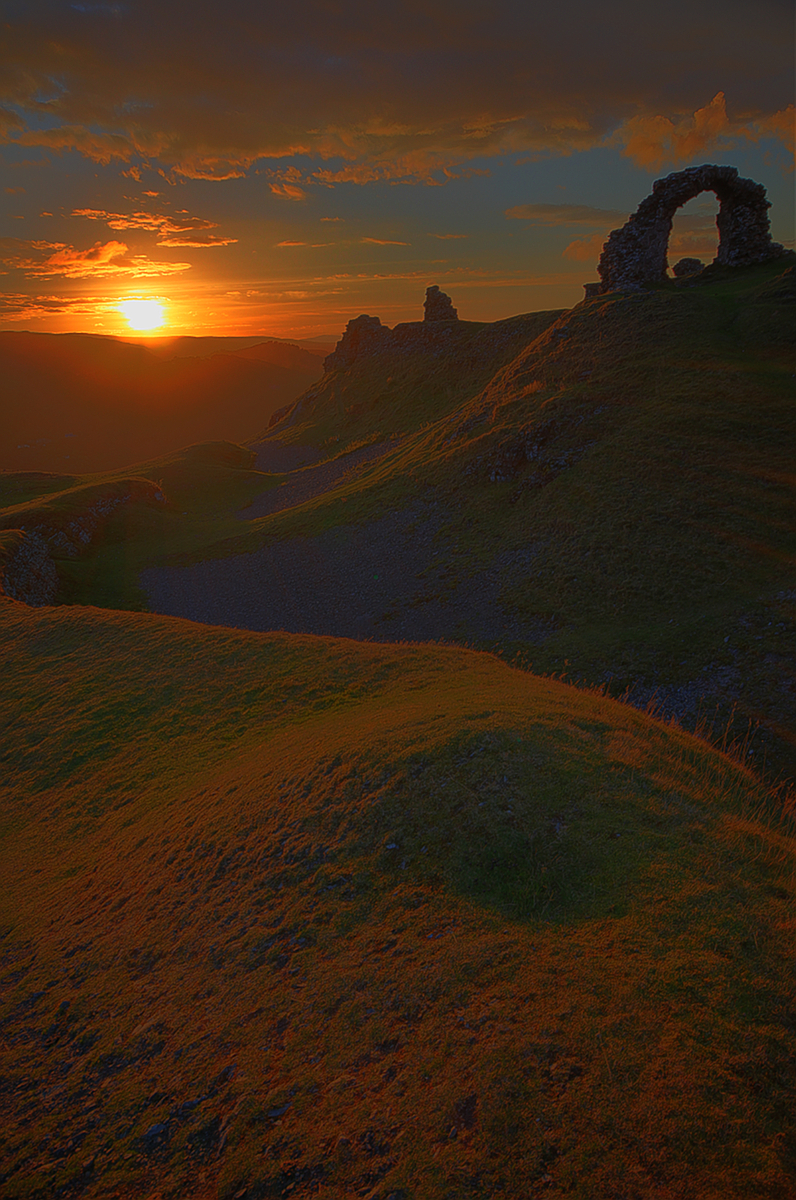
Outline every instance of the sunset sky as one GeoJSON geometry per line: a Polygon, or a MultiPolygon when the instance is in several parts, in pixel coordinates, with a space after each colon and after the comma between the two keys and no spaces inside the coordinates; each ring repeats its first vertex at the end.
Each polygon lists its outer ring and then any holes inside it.
{"type": "MultiPolygon", "coordinates": [[[[674,0],[669,3],[482,0],[291,0],[232,0],[226,5],[147,0],[101,3],[54,0],[3,0],[0,34],[0,329],[129,334],[129,300],[157,301],[166,319],[159,332],[309,337],[340,334],[348,319],[367,311],[389,324],[421,318],[425,287],[434,282],[450,293],[462,319],[486,320],[579,302],[609,230],[622,224],[661,174],[705,161],[733,165],[768,188],[774,239],[793,245],[793,20],[791,0],[674,0]]],[[[704,193],[677,217],[669,261],[688,253],[709,261],[715,253],[715,197],[704,193]]]]}

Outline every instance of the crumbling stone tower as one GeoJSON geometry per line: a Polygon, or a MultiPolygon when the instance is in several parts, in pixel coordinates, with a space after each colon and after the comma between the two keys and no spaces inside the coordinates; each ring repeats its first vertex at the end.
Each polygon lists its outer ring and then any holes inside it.
{"type": "Polygon", "coordinates": [[[671,174],[654,182],[652,191],[622,228],[611,232],[597,267],[602,282],[586,285],[586,297],[618,290],[634,289],[666,279],[668,242],[676,209],[704,191],[714,191],[720,206],[717,218],[719,245],[715,263],[731,266],[751,264],[782,256],[787,253],[782,245],[772,242],[768,215],[769,203],[763,186],[751,180],[739,178],[737,168],[706,164],[671,174]]]}
{"type": "Polygon", "coordinates": [[[424,322],[458,320],[457,310],[453,308],[451,298],[440,290],[436,284],[427,288],[424,304],[424,322]]]}

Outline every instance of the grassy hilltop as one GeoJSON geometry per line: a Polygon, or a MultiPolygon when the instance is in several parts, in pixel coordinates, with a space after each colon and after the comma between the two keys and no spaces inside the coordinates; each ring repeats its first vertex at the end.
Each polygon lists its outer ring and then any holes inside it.
{"type": "Polygon", "coordinates": [[[1,604],[3,674],[18,686],[4,691],[3,863],[4,1102],[2,1196],[242,1197],[293,1195],[396,1197],[788,1197],[796,1168],[793,1111],[793,825],[774,814],[754,777],[689,735],[606,698],[511,668],[493,657],[453,647],[380,645],[203,627],[171,618],[76,607],[31,609],[8,600],[1,604]]]}
{"type": "MultiPolygon", "coordinates": [[[[532,1196],[637,1200],[790,1200],[796,1179],[793,801],[754,771],[762,756],[792,778],[796,742],[793,271],[788,262],[705,275],[697,285],[602,297],[563,313],[532,314],[489,326],[463,322],[438,336],[409,329],[325,375],[284,416],[245,446],[212,442],[102,475],[0,474],[0,655],[4,680],[0,919],[3,1118],[0,1181],[2,1200],[59,1196],[160,1200],[316,1196],[332,1200],[523,1200],[532,1196]],[[204,599],[191,580],[216,580],[234,625],[240,563],[270,604],[264,555],[281,545],[288,558],[352,564],[352,605],[367,613],[373,641],[227,628],[148,611],[147,581],[159,570],[200,613],[204,599]],[[652,694],[687,724],[703,713],[761,730],[731,755],[639,708],[652,694]],[[395,591],[385,606],[358,558],[396,515],[408,514],[407,539],[384,542],[395,591]],[[471,601],[485,581],[495,637],[477,636],[471,601]],[[432,611],[448,644],[415,641],[412,622],[432,611]],[[636,708],[610,697],[628,689],[636,708]]],[[[312,628],[306,586],[295,593],[296,627],[312,628]]]]}

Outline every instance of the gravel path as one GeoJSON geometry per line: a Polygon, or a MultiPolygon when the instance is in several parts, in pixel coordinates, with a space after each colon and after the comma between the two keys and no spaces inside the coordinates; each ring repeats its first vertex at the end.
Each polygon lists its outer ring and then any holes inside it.
{"type": "Polygon", "coordinates": [[[342,526],[317,536],[276,541],[253,553],[181,567],[149,568],[139,578],[153,611],[201,622],[262,631],[279,630],[385,641],[465,640],[490,641],[506,638],[538,643],[548,635],[547,627],[521,625],[507,615],[498,598],[503,587],[528,573],[532,549],[499,556],[489,568],[472,574],[457,574],[457,547],[441,530],[447,514],[431,499],[363,525],[342,526]]]}
{"type": "Polygon", "coordinates": [[[269,441],[255,441],[247,444],[248,448],[256,453],[254,468],[259,471],[279,474],[296,470],[309,464],[316,463],[321,457],[321,451],[314,447],[308,446],[285,445],[279,442],[269,441]]]}
{"type": "Polygon", "coordinates": [[[249,520],[295,506],[327,491],[346,478],[353,477],[368,464],[382,457],[402,444],[403,439],[392,439],[380,443],[360,448],[337,458],[314,465],[307,465],[300,469],[291,469],[290,478],[279,487],[266,492],[237,514],[239,518],[249,520]]]}

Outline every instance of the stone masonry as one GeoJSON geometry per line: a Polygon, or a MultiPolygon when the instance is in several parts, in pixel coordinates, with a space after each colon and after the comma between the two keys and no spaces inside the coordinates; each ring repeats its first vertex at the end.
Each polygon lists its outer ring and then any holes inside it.
{"type": "Polygon", "coordinates": [[[706,164],[671,174],[654,182],[652,191],[622,228],[611,232],[602,252],[598,267],[601,283],[586,284],[586,298],[618,290],[636,290],[667,278],[667,251],[673,216],[678,208],[704,191],[714,191],[720,206],[716,222],[719,233],[719,245],[715,262],[727,266],[741,266],[780,257],[787,253],[782,245],[772,242],[770,231],[765,188],[752,180],[739,178],[737,168],[706,164]]]}
{"type": "Polygon", "coordinates": [[[458,320],[457,310],[453,308],[451,298],[440,290],[436,284],[427,288],[424,304],[424,322],[437,321],[447,321],[458,320]]]}

